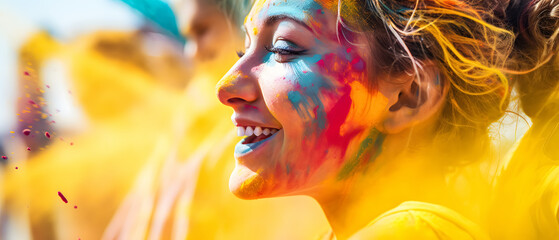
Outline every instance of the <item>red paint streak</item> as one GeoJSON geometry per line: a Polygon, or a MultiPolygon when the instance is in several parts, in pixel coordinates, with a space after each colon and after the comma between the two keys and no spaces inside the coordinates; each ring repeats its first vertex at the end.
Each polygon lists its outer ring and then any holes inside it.
{"type": "Polygon", "coordinates": [[[6,156],[2,156],[2,160],[3,159],[5,160],[9,158],[6,156]]]}
{"type": "Polygon", "coordinates": [[[248,109],[253,109],[258,110],[258,107],[250,105],[245,105],[245,108],[248,109]]]}
{"type": "Polygon", "coordinates": [[[32,101],[34,100],[29,100],[28,103],[32,105],[37,105],[36,102],[32,101]]]}
{"type": "Polygon", "coordinates": [[[49,132],[45,132],[44,134],[46,138],[50,139],[50,137],[51,137],[49,132]]]}
{"type": "Polygon", "coordinates": [[[58,195],[64,203],[68,203],[68,201],[63,194],[59,191],[58,190],[58,195]]]}

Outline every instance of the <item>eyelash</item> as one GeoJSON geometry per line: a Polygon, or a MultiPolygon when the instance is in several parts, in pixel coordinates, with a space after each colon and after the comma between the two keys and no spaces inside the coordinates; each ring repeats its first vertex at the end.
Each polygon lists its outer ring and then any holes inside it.
{"type": "MultiPolygon", "coordinates": [[[[265,46],[265,49],[269,52],[276,54],[285,55],[296,55],[294,56],[304,55],[306,52],[306,50],[302,50],[298,51],[291,50],[279,48],[275,48],[272,46],[265,46]]],[[[235,52],[239,58],[241,58],[245,55],[245,51],[239,50],[235,52]]]]}
{"type": "Polygon", "coordinates": [[[295,51],[293,50],[286,49],[280,48],[276,48],[272,46],[265,46],[265,49],[269,52],[276,54],[285,55],[296,55],[294,56],[304,55],[306,52],[306,50],[295,51]]]}

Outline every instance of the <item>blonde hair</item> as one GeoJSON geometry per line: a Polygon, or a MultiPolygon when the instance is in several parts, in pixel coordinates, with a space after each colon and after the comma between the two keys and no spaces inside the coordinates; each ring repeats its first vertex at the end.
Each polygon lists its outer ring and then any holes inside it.
{"type": "Polygon", "coordinates": [[[494,15],[499,9],[492,8],[489,2],[472,0],[349,0],[340,2],[339,13],[344,29],[367,34],[370,39],[371,58],[369,62],[375,64],[370,71],[392,74],[407,71],[417,75],[423,61],[428,60],[437,64],[442,78],[450,84],[447,100],[442,112],[439,127],[439,133],[457,133],[463,130],[485,132],[489,124],[500,118],[508,105],[510,83],[502,71],[514,44],[514,34],[505,28],[504,22],[494,15]]]}

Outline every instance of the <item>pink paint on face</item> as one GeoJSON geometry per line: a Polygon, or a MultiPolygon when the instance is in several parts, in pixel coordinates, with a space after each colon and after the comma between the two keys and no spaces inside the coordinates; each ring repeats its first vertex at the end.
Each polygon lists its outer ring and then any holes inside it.
{"type": "Polygon", "coordinates": [[[386,109],[386,101],[374,101],[381,97],[375,90],[367,89],[366,64],[360,54],[363,50],[338,41],[336,35],[336,13],[314,1],[273,0],[257,2],[247,18],[246,29],[257,29],[247,33],[247,52],[218,84],[218,95],[221,102],[233,108],[235,112],[233,119],[238,127],[255,126],[277,128],[278,132],[260,141],[254,142],[244,139],[236,145],[235,156],[237,164],[230,180],[230,189],[238,196],[244,198],[255,198],[297,194],[309,194],[308,190],[321,186],[336,178],[345,162],[353,156],[374,125],[380,121],[378,109],[386,109]]]}

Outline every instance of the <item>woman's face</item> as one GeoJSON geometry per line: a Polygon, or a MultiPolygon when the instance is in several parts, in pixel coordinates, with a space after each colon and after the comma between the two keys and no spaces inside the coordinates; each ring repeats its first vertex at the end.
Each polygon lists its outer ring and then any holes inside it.
{"type": "Polygon", "coordinates": [[[221,102],[235,109],[232,119],[240,134],[247,136],[236,145],[235,154],[237,164],[230,180],[230,190],[241,198],[257,198],[296,194],[308,194],[334,181],[342,180],[378,154],[384,138],[375,128],[388,110],[387,99],[375,90],[367,87],[369,81],[379,81],[376,75],[368,72],[363,48],[358,48],[360,41],[355,39],[354,44],[345,43],[343,35],[338,42],[336,14],[331,10],[337,7],[311,0],[271,0],[257,2],[246,20],[246,52],[218,84],[218,94],[221,102]]]}

